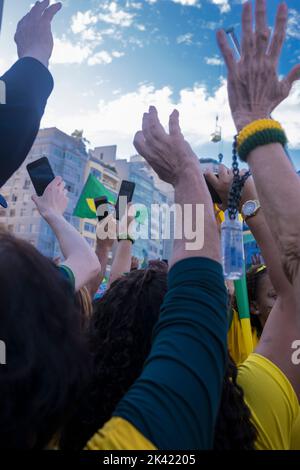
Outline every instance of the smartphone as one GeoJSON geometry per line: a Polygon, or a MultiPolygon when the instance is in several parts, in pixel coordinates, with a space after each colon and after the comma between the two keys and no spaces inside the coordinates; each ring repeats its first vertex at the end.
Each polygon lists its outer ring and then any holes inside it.
{"type": "Polygon", "coordinates": [[[108,201],[107,196],[103,196],[98,198],[94,199],[94,201],[96,209],[98,221],[100,222],[105,219],[108,215],[112,213],[113,207],[108,201]]]}
{"type": "MultiPolygon", "coordinates": [[[[220,204],[222,204],[222,201],[220,197],[216,191],[210,183],[205,178],[206,182],[207,185],[212,199],[213,203],[220,204]]],[[[218,177],[217,173],[216,176],[218,177]]]]}
{"type": "Polygon", "coordinates": [[[117,220],[121,220],[125,213],[127,205],[132,201],[133,196],[135,188],[135,183],[133,183],[129,181],[123,180],[121,186],[118,197],[116,205],[116,218],[117,220]],[[126,198],[126,200],[125,201],[122,199],[126,198]]]}
{"type": "Polygon", "coordinates": [[[48,160],[46,157],[42,157],[42,158],[31,163],[27,165],[27,170],[33,185],[38,196],[42,196],[44,192],[47,187],[55,178],[55,176],[48,160]]]}

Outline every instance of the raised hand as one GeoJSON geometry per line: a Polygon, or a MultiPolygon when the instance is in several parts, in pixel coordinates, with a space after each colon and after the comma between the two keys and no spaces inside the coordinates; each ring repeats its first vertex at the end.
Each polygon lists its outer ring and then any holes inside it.
{"type": "Polygon", "coordinates": [[[151,106],[148,113],[144,113],[143,120],[142,130],[135,135],[134,141],[134,145],[139,154],[145,158],[150,165],[162,180],[173,185],[177,183],[179,178],[183,175],[186,169],[191,163],[196,164],[199,168],[199,163],[196,156],[188,143],[184,139],[179,124],[179,114],[177,110],[174,110],[170,117],[169,124],[169,134],[166,133],[158,118],[156,107],[151,106]]]}
{"type": "Polygon", "coordinates": [[[53,37],[51,29],[51,23],[55,15],[61,9],[62,3],[57,3],[49,6],[49,0],[44,0],[40,2],[37,2],[30,11],[18,24],[15,36],[15,41],[17,45],[18,54],[19,58],[30,57],[37,59],[47,67],[53,50],[53,37]]]}
{"type": "Polygon", "coordinates": [[[270,118],[271,113],[290,93],[293,83],[300,78],[300,65],[295,66],[286,77],[280,80],[277,72],[281,51],[285,40],[288,15],[287,5],[283,2],[278,9],[273,37],[270,41],[270,30],[267,25],[266,18],[266,0],[256,0],[255,17],[256,28],[254,32],[252,26],[252,5],[249,1],[243,5],[242,24],[242,30],[243,34],[241,50],[241,59],[237,61],[229,45],[224,30],[218,31],[217,36],[218,43],[228,69],[228,89],[229,99],[232,115],[238,131],[251,122],[258,119],[270,118]]]}
{"type": "Polygon", "coordinates": [[[68,198],[66,194],[65,185],[61,177],[57,177],[49,184],[44,193],[41,197],[35,196],[37,195],[32,196],[32,199],[35,203],[42,217],[46,219],[53,215],[57,215],[61,216],[65,211],[67,207],[68,203],[68,198]]]}
{"type": "MultiPolygon", "coordinates": [[[[228,199],[232,185],[233,179],[233,171],[225,166],[220,164],[218,177],[212,172],[208,171],[204,174],[207,181],[211,184],[220,197],[222,201],[221,209],[225,211],[228,207],[228,199]]],[[[257,200],[258,198],[254,182],[252,177],[249,177],[246,181],[244,186],[242,190],[241,197],[240,205],[239,209],[241,209],[244,203],[250,200],[257,200]]],[[[241,170],[241,177],[246,173],[246,170],[241,170]]]]}

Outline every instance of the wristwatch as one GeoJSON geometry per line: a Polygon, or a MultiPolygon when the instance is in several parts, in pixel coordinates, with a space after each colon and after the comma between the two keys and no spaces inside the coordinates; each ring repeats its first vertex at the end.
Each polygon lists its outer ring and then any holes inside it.
{"type": "Polygon", "coordinates": [[[254,217],[258,212],[261,207],[260,202],[257,200],[249,200],[243,205],[242,210],[242,215],[244,219],[244,221],[246,221],[250,218],[254,217]]]}

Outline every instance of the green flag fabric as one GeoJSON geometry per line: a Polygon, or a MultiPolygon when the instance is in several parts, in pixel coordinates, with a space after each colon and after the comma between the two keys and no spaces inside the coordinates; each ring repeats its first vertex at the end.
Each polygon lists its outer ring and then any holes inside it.
{"type": "Polygon", "coordinates": [[[109,203],[116,204],[116,196],[103,185],[97,178],[90,174],[80,196],[76,207],[74,211],[73,215],[82,218],[86,218],[93,219],[97,218],[96,211],[93,200],[100,197],[105,196],[107,197],[109,203]]]}

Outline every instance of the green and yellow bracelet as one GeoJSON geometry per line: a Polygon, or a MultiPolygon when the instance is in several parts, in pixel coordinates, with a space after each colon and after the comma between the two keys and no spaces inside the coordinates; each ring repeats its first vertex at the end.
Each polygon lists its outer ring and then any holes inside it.
{"type": "Polygon", "coordinates": [[[266,145],[274,143],[280,143],[283,147],[288,143],[287,137],[280,123],[271,119],[264,119],[262,120],[255,121],[243,128],[237,137],[237,148],[239,156],[241,160],[246,161],[249,154],[257,147],[266,145]]]}

